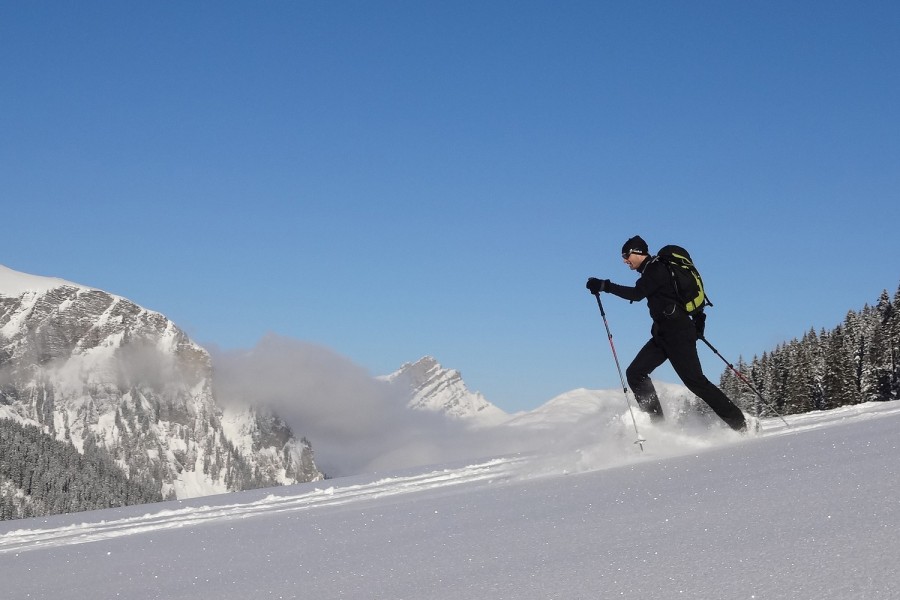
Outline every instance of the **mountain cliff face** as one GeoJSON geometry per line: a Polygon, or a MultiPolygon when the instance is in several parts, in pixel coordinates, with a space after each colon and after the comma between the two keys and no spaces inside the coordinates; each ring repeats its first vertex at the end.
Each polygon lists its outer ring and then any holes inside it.
{"type": "Polygon", "coordinates": [[[216,400],[209,354],[163,315],[145,309],[124,298],[57,279],[28,276],[0,266],[0,416],[40,426],[45,432],[82,450],[87,442],[105,448],[127,473],[157,480],[163,496],[184,498],[235,490],[321,479],[308,442],[296,439],[290,429],[274,414],[262,414],[246,406],[220,406],[216,400]]]}
{"type": "Polygon", "coordinates": [[[498,424],[508,419],[509,415],[486,400],[481,393],[469,391],[459,371],[444,368],[432,357],[426,356],[413,363],[405,363],[398,371],[382,378],[410,392],[409,408],[442,413],[452,418],[469,420],[478,425],[489,425],[498,424]]]}

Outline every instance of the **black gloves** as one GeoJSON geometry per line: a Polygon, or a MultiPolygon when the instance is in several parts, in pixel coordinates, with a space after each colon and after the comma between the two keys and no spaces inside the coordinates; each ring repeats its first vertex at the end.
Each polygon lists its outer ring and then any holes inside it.
{"type": "Polygon", "coordinates": [[[691,317],[692,319],[697,333],[698,339],[702,339],[704,336],[706,316],[704,312],[699,312],[691,317]]]}
{"type": "Polygon", "coordinates": [[[592,294],[596,295],[603,291],[605,291],[609,283],[610,283],[608,279],[599,279],[592,277],[587,280],[586,287],[592,294]]]}

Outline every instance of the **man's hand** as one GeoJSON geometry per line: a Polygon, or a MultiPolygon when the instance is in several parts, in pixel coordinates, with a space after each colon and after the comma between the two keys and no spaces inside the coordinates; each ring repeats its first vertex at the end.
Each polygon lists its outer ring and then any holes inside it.
{"type": "Polygon", "coordinates": [[[596,295],[603,291],[608,287],[609,281],[608,279],[599,279],[592,277],[587,280],[586,287],[592,294],[596,295]]]}
{"type": "Polygon", "coordinates": [[[692,318],[698,337],[698,339],[702,339],[704,337],[706,316],[704,312],[700,312],[692,316],[692,318]]]}

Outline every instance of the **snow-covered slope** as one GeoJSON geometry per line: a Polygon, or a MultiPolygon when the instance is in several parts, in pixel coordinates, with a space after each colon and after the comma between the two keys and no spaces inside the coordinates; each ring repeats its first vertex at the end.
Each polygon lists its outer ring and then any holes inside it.
{"type": "Polygon", "coordinates": [[[729,432],[704,433],[704,445],[673,429],[648,429],[645,453],[629,441],[627,426],[597,426],[594,442],[547,454],[489,459],[473,463],[246,492],[225,496],[0,524],[0,573],[4,598],[90,598],[219,600],[233,598],[332,599],[535,600],[580,598],[830,600],[896,598],[900,575],[895,563],[900,547],[894,524],[900,521],[900,450],[896,442],[900,403],[882,403],[790,417],[791,429],[776,421],[765,422],[762,436],[745,439],[729,432]]]}
{"type": "Polygon", "coordinates": [[[182,498],[264,485],[312,480],[322,476],[314,466],[309,445],[294,438],[288,427],[273,415],[244,410],[228,418],[214,397],[210,355],[163,315],[145,309],[120,296],[61,280],[24,274],[0,266],[0,416],[43,427],[46,433],[82,448],[89,437],[111,452],[127,472],[157,479],[163,492],[182,498]]]}
{"type": "Polygon", "coordinates": [[[0,295],[4,296],[17,297],[29,292],[40,294],[62,286],[87,289],[80,285],[62,279],[28,274],[13,270],[0,264],[0,295]]]}

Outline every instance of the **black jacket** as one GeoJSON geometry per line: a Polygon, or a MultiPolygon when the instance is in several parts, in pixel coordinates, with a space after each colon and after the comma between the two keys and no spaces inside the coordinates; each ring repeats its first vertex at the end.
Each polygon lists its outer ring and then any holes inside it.
{"type": "Polygon", "coordinates": [[[639,301],[646,298],[650,315],[655,323],[661,324],[673,321],[691,320],[686,311],[681,307],[681,303],[676,294],[671,274],[666,265],[652,257],[647,257],[637,270],[641,274],[634,287],[624,286],[610,282],[604,290],[629,301],[639,301]]]}

